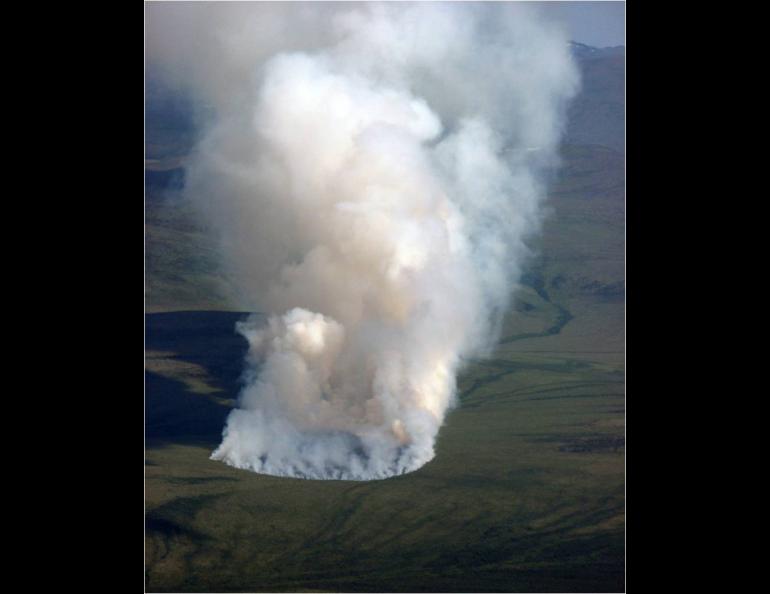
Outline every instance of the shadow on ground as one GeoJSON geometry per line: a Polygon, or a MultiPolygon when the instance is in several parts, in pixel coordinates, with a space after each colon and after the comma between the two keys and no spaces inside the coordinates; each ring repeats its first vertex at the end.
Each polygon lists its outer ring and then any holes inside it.
{"type": "Polygon", "coordinates": [[[237,397],[247,343],[243,337],[235,332],[235,323],[249,315],[243,312],[197,311],[180,311],[146,314],[145,348],[147,352],[159,352],[172,370],[176,362],[192,364],[205,371],[207,385],[216,390],[213,396],[195,392],[183,381],[145,369],[145,435],[148,441],[160,443],[167,441],[196,441],[218,443],[230,407],[226,401],[233,402],[237,397]]]}

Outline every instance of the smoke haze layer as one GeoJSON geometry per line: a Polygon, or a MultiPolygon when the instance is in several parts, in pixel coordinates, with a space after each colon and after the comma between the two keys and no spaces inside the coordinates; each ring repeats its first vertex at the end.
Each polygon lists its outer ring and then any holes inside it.
{"type": "Polygon", "coordinates": [[[239,324],[238,330],[249,342],[244,387],[213,457],[233,466],[267,474],[320,479],[378,479],[415,470],[433,458],[436,437],[447,412],[455,402],[456,377],[464,358],[488,353],[497,338],[499,324],[529,253],[525,243],[541,225],[542,171],[554,165],[566,104],[579,84],[564,33],[524,5],[444,3],[227,5],[158,9],[148,12],[148,56],[188,85],[209,108],[205,130],[188,167],[188,193],[220,239],[224,260],[250,310],[267,312],[239,324]]]}

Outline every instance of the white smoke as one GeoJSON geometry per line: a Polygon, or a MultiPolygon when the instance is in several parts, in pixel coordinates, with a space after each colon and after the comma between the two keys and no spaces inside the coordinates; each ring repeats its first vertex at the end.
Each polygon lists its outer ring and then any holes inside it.
{"type": "MultiPolygon", "coordinates": [[[[212,107],[214,115],[188,169],[188,190],[220,237],[227,264],[245,296],[244,305],[269,313],[267,326],[256,316],[237,327],[250,344],[245,385],[213,458],[260,473],[322,479],[376,479],[412,471],[433,459],[435,439],[448,409],[455,403],[456,376],[464,358],[484,354],[495,344],[499,323],[529,252],[525,242],[540,227],[543,167],[554,166],[566,102],[576,92],[577,76],[564,33],[525,5],[446,3],[227,5],[198,10],[172,44],[166,37],[156,53],[187,52],[175,65],[212,107]]],[[[147,21],[160,28],[169,16],[149,13],[147,21]]]]}

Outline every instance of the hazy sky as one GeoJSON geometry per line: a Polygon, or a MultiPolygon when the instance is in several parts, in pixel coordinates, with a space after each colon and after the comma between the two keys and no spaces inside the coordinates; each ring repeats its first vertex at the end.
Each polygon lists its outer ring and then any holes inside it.
{"type": "Polygon", "coordinates": [[[554,18],[565,22],[570,29],[572,40],[597,47],[625,45],[625,1],[581,1],[539,2],[544,13],[548,14],[554,18]]]}
{"type": "MultiPolygon", "coordinates": [[[[621,0],[585,1],[580,0],[568,1],[534,1],[540,10],[551,17],[564,23],[570,32],[572,40],[596,47],[601,47],[625,45],[625,2],[621,0]]],[[[167,2],[150,2],[150,8],[156,8],[160,5],[171,4],[167,2]]],[[[180,7],[187,4],[187,2],[173,3],[180,7]]]]}

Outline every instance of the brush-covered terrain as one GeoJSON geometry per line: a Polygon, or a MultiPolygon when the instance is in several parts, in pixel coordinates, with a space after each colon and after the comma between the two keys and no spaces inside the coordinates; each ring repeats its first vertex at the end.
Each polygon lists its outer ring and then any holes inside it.
{"type": "Polygon", "coordinates": [[[624,167],[622,118],[602,117],[602,126],[590,124],[597,112],[623,114],[623,49],[614,48],[578,54],[585,75],[583,91],[576,101],[562,152],[563,165],[549,192],[550,214],[535,246],[536,254],[506,318],[499,346],[489,359],[469,361],[459,381],[459,406],[449,414],[438,438],[436,458],[420,470],[400,477],[374,482],[310,481],[258,475],[209,460],[237,394],[246,342],[234,332],[235,322],[246,314],[233,308],[233,291],[217,260],[216,247],[182,199],[185,157],[195,137],[185,107],[148,85],[146,207],[146,351],[145,430],[146,590],[150,592],[404,591],[613,592],[624,591],[624,417],[624,167]]]}

